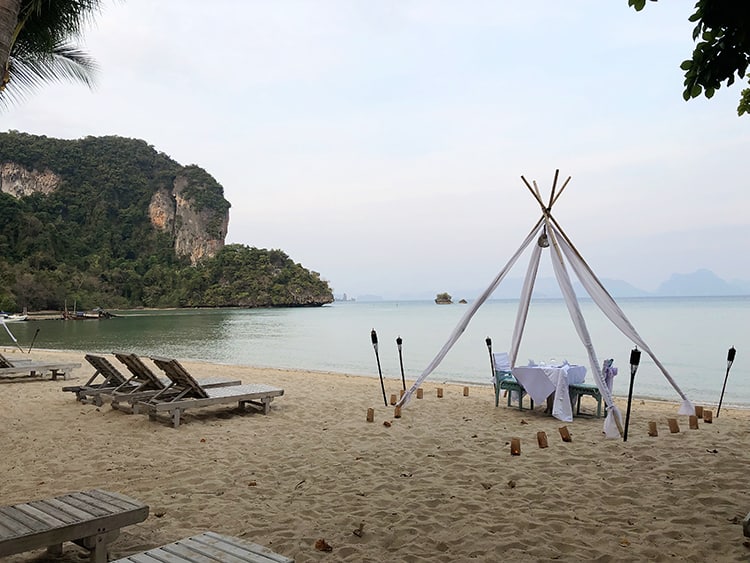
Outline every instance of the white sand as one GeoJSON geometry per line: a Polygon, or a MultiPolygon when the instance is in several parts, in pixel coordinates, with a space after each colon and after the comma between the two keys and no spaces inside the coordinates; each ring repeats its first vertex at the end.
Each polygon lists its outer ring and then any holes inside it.
{"type": "MultiPolygon", "coordinates": [[[[492,387],[471,387],[469,397],[462,396],[462,386],[427,383],[424,400],[413,399],[399,420],[384,406],[378,379],[332,374],[185,363],[195,376],[226,376],[283,387],[286,394],[273,402],[270,414],[238,413],[232,405],[187,412],[179,429],[144,417],[79,403],[61,387],[86,380],[94,371],[79,353],[39,351],[32,353],[34,360],[82,362],[74,380],[0,384],[0,426],[2,433],[0,504],[10,504],[92,488],[109,489],[148,503],[151,515],[141,524],[125,528],[110,550],[113,557],[125,556],[207,530],[246,538],[302,563],[308,561],[720,561],[748,561],[750,548],[744,541],[740,521],[750,509],[750,412],[723,407],[719,418],[690,431],[687,417],[677,415],[677,403],[634,402],[628,442],[603,438],[601,419],[582,417],[567,425],[574,441],[564,444],[557,429],[564,424],[541,412],[494,406],[492,387]],[[512,437],[521,438],[521,456],[510,456],[509,443],[512,437]],[[538,431],[546,431],[550,447],[540,450],[535,439],[538,431]],[[334,548],[329,554],[316,550],[314,543],[322,537],[334,548]],[[665,419],[677,417],[682,432],[671,435],[665,419]],[[658,422],[659,437],[647,436],[648,421],[658,422]],[[367,407],[375,408],[375,423],[366,423],[367,407]],[[446,396],[439,400],[434,389],[444,387],[446,396]],[[361,537],[352,533],[362,525],[361,537]]],[[[45,561],[44,550],[7,557],[9,562],[45,561]]],[[[82,551],[68,543],[61,561],[80,562],[82,551]]],[[[401,381],[389,380],[387,393],[398,393],[401,381]]],[[[591,413],[595,402],[584,397],[584,409],[591,413]]]]}

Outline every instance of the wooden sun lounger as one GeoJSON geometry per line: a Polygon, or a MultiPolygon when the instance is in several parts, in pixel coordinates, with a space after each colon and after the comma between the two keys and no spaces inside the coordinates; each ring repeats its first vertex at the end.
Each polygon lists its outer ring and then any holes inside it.
{"type": "Polygon", "coordinates": [[[270,404],[273,398],[285,394],[283,389],[261,384],[244,384],[227,387],[211,388],[202,387],[177,360],[157,357],[151,359],[171,379],[171,384],[148,400],[138,403],[139,412],[147,413],[152,420],[157,418],[158,414],[167,413],[171,416],[173,425],[176,429],[179,425],[181,413],[186,410],[220,404],[237,402],[241,409],[249,405],[267,414],[270,410],[270,404]]]}
{"type": "Polygon", "coordinates": [[[159,562],[180,563],[192,563],[212,561],[227,563],[294,563],[293,559],[280,555],[263,546],[234,537],[222,535],[212,532],[206,532],[182,540],[135,555],[116,560],[112,563],[155,563],[159,562]]]}
{"type": "Polygon", "coordinates": [[[53,363],[31,362],[24,359],[16,363],[12,362],[0,353],[0,381],[17,381],[40,380],[45,379],[48,371],[51,375],[51,379],[55,380],[59,377],[66,379],[69,372],[76,368],[81,367],[81,363],[53,363]]]}
{"type": "Polygon", "coordinates": [[[62,553],[62,543],[69,541],[89,550],[91,563],[106,563],[108,546],[118,535],[122,527],[142,522],[147,518],[149,510],[148,506],[126,496],[111,492],[96,489],[88,491],[71,493],[53,498],[8,506],[0,506],[0,557],[46,547],[49,553],[58,555],[62,553]]]}
{"type": "Polygon", "coordinates": [[[127,382],[126,377],[119,372],[116,367],[109,362],[105,357],[91,354],[86,354],[85,359],[95,368],[95,372],[84,385],[76,386],[71,386],[63,387],[62,390],[66,392],[72,392],[76,394],[76,399],[83,403],[91,402],[100,407],[103,403],[102,395],[110,394],[116,389],[127,382]],[[94,383],[100,376],[104,378],[103,382],[94,383]]]}
{"type": "MultiPolygon", "coordinates": [[[[135,354],[120,353],[114,352],[115,357],[126,366],[132,375],[127,381],[127,385],[123,385],[112,393],[111,406],[116,409],[122,409],[121,402],[127,402],[132,412],[137,412],[137,403],[149,399],[167,387],[171,381],[168,377],[157,377],[141,358],[135,354]]],[[[242,381],[223,377],[201,379],[197,383],[203,387],[207,388],[240,385],[242,381]]]]}

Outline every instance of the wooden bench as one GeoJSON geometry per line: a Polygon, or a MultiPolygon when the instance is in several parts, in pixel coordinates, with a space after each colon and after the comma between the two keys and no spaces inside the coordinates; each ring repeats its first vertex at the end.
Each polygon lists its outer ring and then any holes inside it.
{"type": "Polygon", "coordinates": [[[108,545],[117,538],[122,527],[142,522],[148,517],[149,507],[133,499],[116,493],[95,489],[90,491],[76,492],[48,499],[7,506],[0,506],[0,557],[46,547],[49,554],[58,555],[62,553],[62,543],[69,541],[89,550],[91,563],[106,563],[108,545]]]}
{"type": "Polygon", "coordinates": [[[260,545],[233,537],[226,536],[211,532],[207,532],[138,554],[116,560],[112,563],[152,563],[156,562],[187,563],[214,561],[225,563],[294,563],[293,559],[280,555],[260,545]]]}
{"type": "Polygon", "coordinates": [[[572,384],[568,385],[571,404],[576,406],[576,415],[580,414],[581,397],[585,395],[593,397],[597,402],[597,408],[596,417],[601,418],[602,400],[601,392],[596,385],[580,383],[582,384],[572,384]]]}

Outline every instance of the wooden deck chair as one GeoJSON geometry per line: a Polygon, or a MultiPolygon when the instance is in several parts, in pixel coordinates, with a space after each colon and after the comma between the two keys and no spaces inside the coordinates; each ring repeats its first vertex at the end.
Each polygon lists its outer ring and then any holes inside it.
{"type": "Polygon", "coordinates": [[[225,387],[208,388],[200,385],[184,367],[175,359],[152,357],[152,361],[168,376],[171,382],[164,390],[160,391],[148,400],[138,403],[139,412],[146,412],[153,421],[161,413],[169,413],[175,428],[179,427],[181,413],[188,409],[201,408],[213,405],[238,402],[240,409],[250,406],[268,414],[272,398],[284,395],[284,389],[261,384],[244,384],[225,387]]]}
{"type": "Polygon", "coordinates": [[[15,367],[12,363],[1,354],[0,355],[0,368],[10,368],[15,367]]]}
{"type": "Polygon", "coordinates": [[[72,542],[89,550],[91,563],[106,563],[109,544],[118,537],[121,528],[144,521],[148,517],[149,507],[129,497],[116,493],[96,489],[25,503],[0,507],[0,558],[45,547],[50,555],[62,555],[63,542],[72,542]]]}
{"type": "Polygon", "coordinates": [[[68,375],[73,369],[81,367],[81,363],[54,363],[32,362],[25,360],[14,362],[0,354],[0,381],[6,382],[11,381],[41,380],[46,378],[46,374],[49,372],[53,381],[60,377],[66,380],[68,375]]]}
{"type": "Polygon", "coordinates": [[[66,392],[72,392],[76,394],[76,399],[83,403],[92,403],[100,407],[103,403],[102,395],[111,394],[117,388],[126,383],[127,379],[109,360],[102,356],[90,354],[86,354],[84,357],[95,369],[94,373],[85,384],[77,386],[71,386],[63,387],[62,390],[66,392]],[[103,381],[96,382],[101,377],[103,381]]]}
{"type": "MultiPolygon", "coordinates": [[[[140,357],[133,353],[126,353],[114,352],[115,357],[127,367],[131,375],[126,384],[113,391],[111,404],[114,409],[123,409],[121,402],[127,402],[131,411],[136,412],[138,402],[151,398],[159,392],[164,390],[170,385],[171,381],[168,377],[158,377],[146,364],[140,357]]],[[[200,385],[205,388],[239,385],[242,381],[223,377],[201,379],[200,385]]]]}
{"type": "Polygon", "coordinates": [[[293,559],[280,555],[263,546],[241,539],[210,532],[205,532],[198,535],[183,539],[176,542],[135,555],[116,560],[111,563],[150,563],[167,561],[171,563],[193,563],[197,561],[213,561],[225,563],[294,563],[293,559]]]}

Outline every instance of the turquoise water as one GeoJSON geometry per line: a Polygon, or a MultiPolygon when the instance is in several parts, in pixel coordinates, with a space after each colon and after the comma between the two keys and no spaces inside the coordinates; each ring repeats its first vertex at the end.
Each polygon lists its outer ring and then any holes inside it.
{"type": "MultiPolygon", "coordinates": [[[[465,304],[439,305],[426,301],[364,303],[338,302],[321,308],[299,309],[125,311],[116,319],[95,321],[33,321],[8,325],[26,350],[35,336],[34,348],[73,349],[89,352],[131,351],[145,356],[156,355],[224,363],[357,374],[377,377],[378,371],[369,331],[376,328],[379,338],[379,354],[384,377],[400,378],[399,358],[395,338],[403,337],[403,363],[407,379],[415,379],[441,347],[466,310],[465,304]]],[[[738,354],[731,369],[723,404],[750,406],[750,297],[723,298],[696,298],[622,299],[618,302],[628,318],[690,399],[700,404],[718,403],[726,370],[727,349],[734,345],[738,354]]],[[[485,337],[492,337],[494,352],[509,348],[518,301],[500,300],[487,302],[477,313],[464,334],[429,380],[490,384],[491,373],[485,337]]],[[[533,300],[517,363],[562,360],[587,365],[587,359],[562,300],[533,300]]],[[[633,345],[611,325],[591,301],[582,300],[581,306],[600,360],[611,356],[621,371],[614,384],[614,394],[627,395],[629,380],[628,356],[633,345]]],[[[634,395],[675,400],[679,397],[644,353],[635,381],[634,395]]],[[[7,335],[0,335],[0,344],[11,344],[7,335]]]]}

